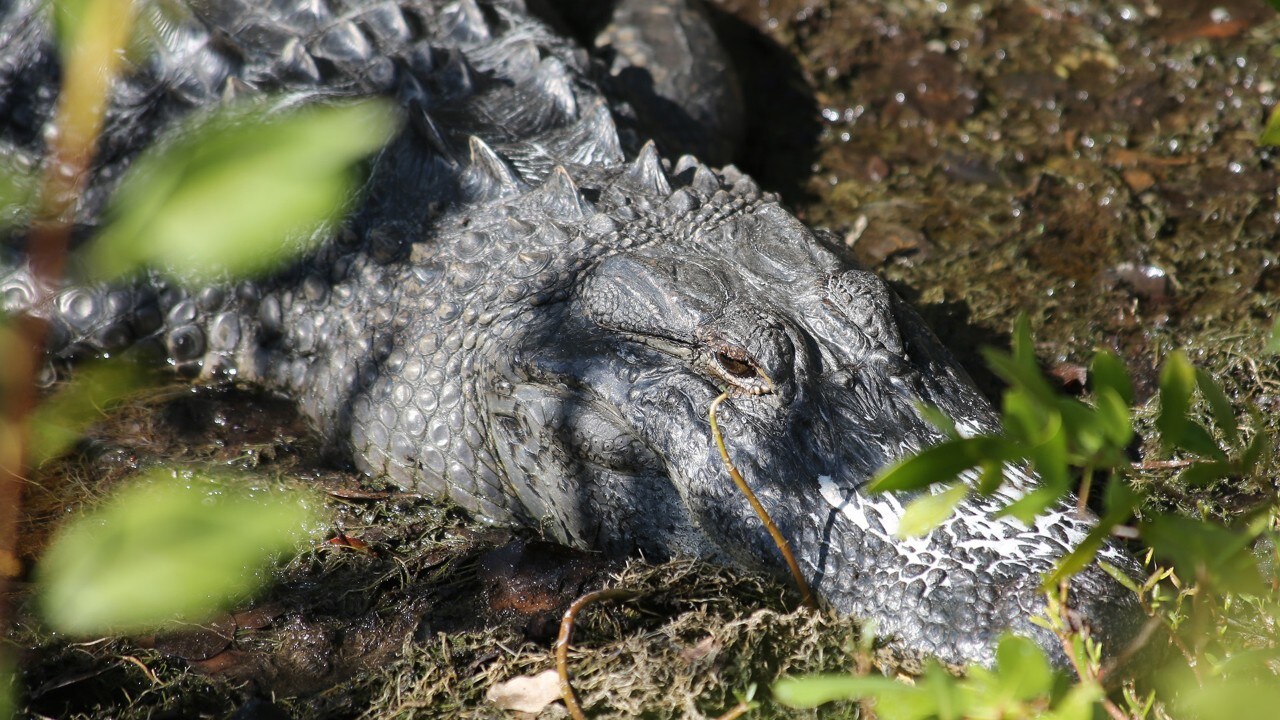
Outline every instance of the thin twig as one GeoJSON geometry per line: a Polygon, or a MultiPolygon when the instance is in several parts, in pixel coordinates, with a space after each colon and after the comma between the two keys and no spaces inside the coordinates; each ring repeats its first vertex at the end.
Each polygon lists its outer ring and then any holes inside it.
{"type": "Polygon", "coordinates": [[[1195,460],[1150,460],[1139,463],[1133,463],[1132,467],[1137,470],[1181,469],[1194,464],[1195,460]]]}
{"type": "Polygon", "coordinates": [[[585,716],[573,690],[569,676],[568,655],[574,624],[578,613],[588,605],[599,600],[616,599],[630,599],[637,595],[636,591],[620,588],[611,588],[588,593],[575,600],[564,613],[554,649],[561,696],[571,717],[575,720],[585,720],[585,716]]]}
{"type": "Polygon", "coordinates": [[[754,707],[752,703],[746,701],[742,701],[717,718],[717,720],[735,720],[751,710],[754,707]]]}
{"type": "Polygon", "coordinates": [[[1078,497],[1077,510],[1077,514],[1082,518],[1088,518],[1088,502],[1092,484],[1094,468],[1091,465],[1086,468],[1082,478],[1078,497]]]}
{"type": "Polygon", "coordinates": [[[746,498],[776,544],[788,566],[802,597],[802,603],[811,608],[816,608],[810,589],[792,552],[788,542],[731,460],[717,422],[716,413],[719,404],[729,397],[728,392],[724,392],[711,403],[709,417],[713,436],[724,464],[737,487],[746,498]]]}

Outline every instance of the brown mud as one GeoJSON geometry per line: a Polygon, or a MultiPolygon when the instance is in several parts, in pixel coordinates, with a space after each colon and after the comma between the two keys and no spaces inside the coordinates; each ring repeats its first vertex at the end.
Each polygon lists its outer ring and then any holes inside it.
{"type": "MultiPolygon", "coordinates": [[[[742,163],[813,225],[831,227],[863,263],[885,276],[917,306],[994,397],[1000,390],[976,354],[981,345],[1003,346],[1018,312],[1031,318],[1041,360],[1067,387],[1080,386],[1081,368],[1099,347],[1116,351],[1134,372],[1143,400],[1151,395],[1162,358],[1179,347],[1224,382],[1239,408],[1257,407],[1272,434],[1280,432],[1280,366],[1260,351],[1280,305],[1280,203],[1275,151],[1255,142],[1280,94],[1280,23],[1263,2],[1001,0],[864,2],[785,0],[718,0],[720,23],[740,59],[750,113],[742,163]]],[[[590,608],[580,622],[571,663],[583,705],[602,716],[715,717],[755,682],[766,703],[753,717],[797,717],[767,702],[767,685],[783,673],[866,667],[852,622],[798,610],[796,593],[777,583],[691,563],[619,563],[541,543],[533,536],[470,524],[461,513],[362,479],[328,460],[287,403],[231,392],[176,389],[145,398],[93,432],[70,457],[46,471],[28,494],[27,552],[34,556],[57,520],[105,493],[115,482],[151,464],[228,467],[320,487],[329,492],[336,517],[329,539],[281,569],[279,584],[258,601],[187,633],[86,643],[50,637],[28,613],[13,630],[22,648],[26,712],[46,717],[511,717],[485,698],[494,684],[552,668],[550,648],[560,610],[576,596],[605,585],[638,588],[640,599],[590,608]]],[[[1240,496],[1222,492],[1203,501],[1225,513],[1240,496]]],[[[822,716],[854,716],[853,706],[834,706],[822,716]]],[[[563,717],[563,706],[555,702],[540,717],[563,717]]]]}

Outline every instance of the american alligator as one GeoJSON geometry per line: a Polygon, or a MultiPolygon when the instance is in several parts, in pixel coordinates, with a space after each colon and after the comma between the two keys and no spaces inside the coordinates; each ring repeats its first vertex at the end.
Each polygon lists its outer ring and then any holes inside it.
{"type": "MultiPolygon", "coordinates": [[[[866,619],[904,658],[931,656],[952,664],[993,662],[995,638],[1008,629],[1035,639],[1059,665],[1067,664],[1059,639],[1030,620],[1044,609],[1040,575],[1083,539],[1092,524],[1065,504],[1028,527],[991,513],[1037,484],[1012,467],[1013,484],[994,497],[971,499],[928,537],[904,541],[893,536],[907,498],[863,492],[874,471],[943,437],[918,408],[938,406],[966,433],[996,430],[994,410],[917,314],[873,274],[854,267],[837,241],[809,229],[732,164],[716,170],[687,154],[670,161],[657,147],[723,154],[714,139],[734,132],[732,91],[710,91],[727,69],[699,13],[683,4],[617,3],[594,56],[515,0],[463,0],[439,7],[421,0],[283,0],[268,4],[191,0],[163,18],[155,50],[117,83],[92,182],[80,205],[85,233],[93,230],[106,194],[133,157],[180,117],[232,95],[291,105],[373,94],[396,98],[406,127],[370,164],[367,183],[352,215],[326,244],[273,279],[188,290],[151,275],[128,287],[68,286],[50,307],[33,307],[31,272],[12,249],[0,281],[6,311],[44,313],[54,323],[49,355],[57,362],[155,343],[180,373],[209,382],[234,382],[290,396],[328,442],[369,474],[445,498],[492,522],[530,525],[562,543],[654,558],[694,556],[777,574],[786,573],[778,550],[726,473],[707,423],[708,406],[724,390],[731,394],[718,413],[732,457],[790,542],[809,583],[831,608],[866,619]]],[[[46,17],[36,1],[16,0],[0,21],[0,154],[38,162],[59,72],[46,17]]],[[[1115,653],[1142,624],[1135,597],[1094,563],[1071,581],[1070,608],[1115,653]]],[[[1108,562],[1136,574],[1137,563],[1110,544],[1101,553],[1108,562]]]]}

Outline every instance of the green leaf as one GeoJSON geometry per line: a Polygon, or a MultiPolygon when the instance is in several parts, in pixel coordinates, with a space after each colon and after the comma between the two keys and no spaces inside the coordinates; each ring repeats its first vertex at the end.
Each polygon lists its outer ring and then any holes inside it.
{"type": "Polygon", "coordinates": [[[1221,461],[1204,461],[1192,464],[1181,472],[1178,477],[1180,483],[1190,487],[1204,486],[1216,480],[1230,476],[1235,468],[1232,463],[1221,461]]]}
{"type": "MultiPolygon", "coordinates": [[[[1111,388],[1103,388],[1095,392],[1094,400],[1096,404],[1094,419],[1107,443],[1107,447],[1122,453],[1133,438],[1133,431],[1131,421],[1130,407],[1117,391],[1111,388]]],[[[1123,462],[1122,456],[1119,460],[1123,462]]]]}
{"type": "Polygon", "coordinates": [[[32,440],[30,450],[30,462],[37,467],[51,459],[60,456],[76,443],[90,425],[105,417],[106,410],[145,385],[145,380],[137,368],[129,363],[108,361],[78,369],[74,378],[41,404],[32,416],[32,440]]]}
{"type": "Polygon", "coordinates": [[[1101,521],[1070,553],[1058,562],[1052,572],[1048,573],[1042,584],[1042,588],[1048,592],[1054,591],[1061,582],[1070,578],[1090,564],[1096,556],[1110,532],[1112,526],[1101,521]]]}
{"type": "Polygon", "coordinates": [[[1042,442],[1028,449],[1028,455],[1044,486],[1064,491],[1071,485],[1067,457],[1067,437],[1060,422],[1046,436],[1042,442]]]}
{"type": "Polygon", "coordinates": [[[1262,459],[1270,456],[1272,447],[1272,438],[1260,418],[1253,425],[1256,429],[1254,436],[1246,447],[1241,458],[1241,465],[1244,472],[1252,472],[1262,459]]]}
{"type": "Polygon", "coordinates": [[[51,3],[54,11],[53,16],[55,33],[58,39],[61,52],[65,56],[72,44],[78,42],[82,42],[82,29],[87,8],[92,0],[56,0],[51,3]]]}
{"type": "Polygon", "coordinates": [[[783,677],[772,686],[773,698],[784,705],[797,708],[811,708],[837,700],[855,700],[868,697],[877,698],[909,694],[916,689],[886,677],[876,675],[862,676],[821,674],[799,677],[783,677]]]}
{"type": "Polygon", "coordinates": [[[964,483],[958,483],[952,487],[938,494],[926,494],[911,501],[906,507],[894,536],[903,539],[925,535],[948,518],[956,506],[967,496],[969,489],[964,483]]]}
{"type": "Polygon", "coordinates": [[[1025,525],[1030,526],[1034,523],[1035,519],[1049,507],[1057,503],[1066,493],[1068,489],[1061,487],[1038,487],[1012,503],[1002,508],[996,513],[997,517],[1011,516],[1017,519],[1025,525]]]}
{"type": "Polygon", "coordinates": [[[16,715],[15,701],[17,685],[17,675],[13,671],[6,659],[0,659],[0,720],[9,720],[16,715]]]}
{"type": "Polygon", "coordinates": [[[1212,458],[1223,461],[1227,460],[1227,455],[1217,443],[1210,432],[1199,422],[1188,419],[1183,428],[1181,436],[1176,444],[1181,448],[1201,456],[1212,458]]]}
{"type": "Polygon", "coordinates": [[[1001,459],[984,461],[981,465],[981,470],[976,488],[977,492],[983,495],[991,495],[1002,485],[1004,478],[1005,461],[1001,459]]]}
{"type": "Polygon", "coordinates": [[[1240,443],[1237,419],[1231,403],[1221,385],[1206,371],[1201,368],[1195,368],[1197,385],[1202,395],[1209,405],[1216,426],[1226,438],[1227,442],[1234,446],[1240,443]]]}
{"type": "Polygon", "coordinates": [[[935,406],[927,405],[922,403],[917,405],[917,411],[925,420],[936,427],[944,433],[948,438],[952,439],[961,437],[954,420],[935,406]]]}
{"type": "Polygon", "coordinates": [[[963,471],[977,466],[986,461],[1002,458],[1005,453],[1005,442],[1002,438],[991,436],[976,436],[945,441],[929,447],[915,455],[904,458],[879,473],[868,486],[869,492],[877,492],[924,489],[934,484],[952,481],[963,471]]]}
{"type": "Polygon", "coordinates": [[[1240,720],[1244,718],[1258,718],[1275,717],[1276,708],[1280,708],[1280,686],[1274,680],[1259,682],[1230,678],[1211,678],[1198,688],[1193,682],[1176,696],[1177,717],[1196,718],[1200,720],[1240,720]]]}
{"type": "MultiPolygon", "coordinates": [[[[1266,125],[1259,139],[1259,144],[1265,146],[1280,146],[1280,104],[1277,107],[1273,108],[1266,125]]],[[[1269,0],[1272,4],[1274,8],[1280,0],[1269,0]]]]}
{"type": "Polygon", "coordinates": [[[1180,350],[1169,356],[1162,369],[1159,382],[1160,411],[1155,424],[1161,435],[1161,441],[1167,447],[1179,446],[1188,423],[1188,413],[1190,406],[1190,399],[1195,382],[1194,370],[1187,356],[1180,350]]]}
{"type": "Polygon", "coordinates": [[[1075,684],[1055,707],[1051,712],[1043,716],[1043,720],[1091,720],[1095,717],[1094,706],[1106,696],[1101,687],[1095,682],[1075,684]]]}
{"type": "Polygon", "coordinates": [[[1062,425],[1062,418],[1056,407],[1056,401],[1047,403],[1037,400],[1034,395],[1019,387],[1005,392],[1003,399],[1002,425],[1010,439],[1021,444],[1033,445],[1041,443],[1060,430],[1062,425]]]}
{"type": "Polygon", "coordinates": [[[234,107],[209,118],[141,157],[131,168],[113,199],[109,214],[114,220],[87,249],[88,265],[103,280],[131,273],[141,266],[155,264],[190,282],[207,282],[262,271],[310,247],[319,237],[319,228],[339,215],[353,188],[353,164],[388,141],[396,125],[391,107],[381,100],[310,108],[274,114],[234,107]]]}
{"type": "Polygon", "coordinates": [[[1025,391],[1038,403],[1046,407],[1052,406],[1058,395],[1044,378],[1038,367],[1033,363],[1029,366],[1020,362],[1012,356],[993,349],[988,348],[983,350],[984,359],[996,374],[1011,385],[1013,389],[1025,391]]]}
{"type": "Polygon", "coordinates": [[[1280,317],[1277,317],[1271,329],[1268,341],[1263,351],[1273,355],[1280,354],[1280,317]]]}
{"type": "Polygon", "coordinates": [[[1257,533],[1234,531],[1195,519],[1161,513],[1142,524],[1140,529],[1143,539],[1160,555],[1171,560],[1180,577],[1187,581],[1208,580],[1218,592],[1235,592],[1260,595],[1265,589],[1255,559],[1248,549],[1257,533]]]}
{"type": "Polygon", "coordinates": [[[319,502],[309,494],[272,488],[253,487],[227,479],[178,476],[160,468],[118,492],[100,508],[68,522],[58,532],[36,570],[40,607],[49,625],[72,636],[145,631],[180,622],[198,622],[255,592],[268,578],[267,569],[278,558],[293,551],[319,531],[319,502]]]}
{"type": "Polygon", "coordinates": [[[1138,584],[1124,571],[1105,561],[1099,560],[1097,563],[1098,566],[1121,585],[1132,592],[1136,595],[1141,595],[1142,591],[1138,584]]]}
{"type": "Polygon", "coordinates": [[[1131,406],[1134,401],[1134,392],[1127,368],[1124,362],[1113,353],[1104,350],[1099,352],[1094,356],[1090,370],[1090,377],[1094,394],[1097,395],[1108,390],[1114,393],[1123,401],[1126,406],[1131,406]]]}
{"type": "Polygon", "coordinates": [[[13,157],[0,157],[0,230],[23,222],[30,212],[35,196],[36,176],[32,169],[21,167],[13,157]]]}
{"type": "Polygon", "coordinates": [[[1010,634],[1004,634],[999,641],[996,652],[996,666],[1000,687],[1008,696],[1018,700],[1026,701],[1049,694],[1054,682],[1054,674],[1042,650],[1031,640],[1010,634]]]}

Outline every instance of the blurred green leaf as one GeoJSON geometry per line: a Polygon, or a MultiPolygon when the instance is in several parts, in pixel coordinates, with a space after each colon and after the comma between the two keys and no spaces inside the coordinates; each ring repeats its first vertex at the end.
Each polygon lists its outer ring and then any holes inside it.
{"type": "Polygon", "coordinates": [[[196,623],[254,592],[269,578],[268,569],[276,559],[295,550],[319,530],[320,502],[307,493],[253,487],[228,479],[182,477],[160,468],[116,493],[101,507],[62,526],[36,569],[41,610],[51,626],[67,634],[82,635],[149,630],[179,621],[196,623]]]}
{"type": "MultiPolygon", "coordinates": [[[[1265,146],[1280,147],[1280,104],[1277,107],[1273,108],[1266,125],[1259,139],[1259,144],[1265,146]]],[[[1276,8],[1280,0],[1269,0],[1269,1],[1276,8]]]]}
{"type": "Polygon", "coordinates": [[[1005,453],[1005,442],[1002,438],[990,436],[976,436],[946,441],[929,447],[918,454],[905,458],[880,472],[868,486],[869,492],[877,492],[924,489],[934,484],[953,480],[963,471],[977,466],[988,460],[1002,458],[1005,453]]]}
{"type": "Polygon", "coordinates": [[[1280,686],[1273,678],[1267,682],[1254,682],[1229,678],[1211,678],[1200,687],[1192,684],[1177,696],[1178,717],[1187,717],[1199,720],[1242,720],[1248,718],[1260,718],[1275,717],[1274,713],[1280,708],[1280,686]]]}
{"type": "Polygon", "coordinates": [[[20,166],[12,157],[0,157],[0,230],[21,223],[31,210],[31,206],[35,198],[36,176],[32,169],[20,166]]]}
{"type": "Polygon", "coordinates": [[[91,424],[102,419],[109,408],[145,385],[145,379],[136,367],[128,363],[108,361],[78,369],[75,377],[37,407],[32,417],[32,438],[30,450],[30,464],[35,467],[63,454],[76,443],[91,424]]]}
{"type": "Polygon", "coordinates": [[[999,641],[996,652],[996,668],[1001,689],[1010,697],[1019,700],[1025,701],[1050,694],[1054,680],[1054,674],[1042,650],[1031,640],[1010,634],[1005,634],[999,641]]]}
{"type": "Polygon", "coordinates": [[[1205,461],[1193,463],[1179,474],[1178,479],[1181,484],[1192,487],[1207,485],[1216,480],[1230,476],[1235,469],[1232,463],[1221,461],[1205,461]]]}
{"type": "Polygon", "coordinates": [[[943,432],[948,438],[953,439],[961,437],[954,420],[939,409],[939,408],[921,403],[917,405],[917,410],[923,418],[943,432]]]}
{"type": "Polygon", "coordinates": [[[1058,396],[1042,375],[1038,367],[1033,363],[1029,365],[1017,361],[1013,356],[988,348],[983,351],[984,359],[996,374],[1011,385],[1014,390],[1022,390],[1043,407],[1051,407],[1058,396]]]}
{"type": "Polygon", "coordinates": [[[1042,716],[1042,720],[1091,720],[1095,717],[1094,710],[1097,703],[1106,696],[1097,683],[1079,683],[1072,686],[1060,702],[1055,705],[1051,712],[1042,716]]]}
{"type": "Polygon", "coordinates": [[[992,459],[981,463],[981,470],[976,488],[977,492],[984,495],[989,495],[995,492],[1003,482],[1004,476],[1005,461],[1000,459],[992,459]]]}
{"type": "Polygon", "coordinates": [[[952,487],[938,494],[926,494],[911,501],[906,507],[895,534],[899,538],[910,538],[924,535],[948,518],[956,506],[967,496],[969,489],[964,483],[958,483],[952,487]]]}
{"type": "Polygon", "coordinates": [[[1106,390],[1112,391],[1123,401],[1126,406],[1132,405],[1134,398],[1134,392],[1127,368],[1123,361],[1113,353],[1104,350],[1097,353],[1093,359],[1090,370],[1090,377],[1093,393],[1097,395],[1106,390]]]}
{"type": "Polygon", "coordinates": [[[1280,317],[1277,317],[1271,329],[1269,339],[1263,351],[1270,354],[1280,354],[1280,317]]]}
{"type": "Polygon", "coordinates": [[[396,127],[395,114],[382,100],[309,108],[276,114],[234,107],[208,118],[144,155],[131,167],[110,207],[112,221],[88,248],[88,265],[104,280],[130,273],[145,264],[155,264],[190,282],[220,280],[228,273],[240,275],[262,271],[311,246],[319,227],[338,216],[353,189],[354,163],[387,142],[396,127]]]}
{"type": "Polygon", "coordinates": [[[1099,560],[1097,565],[1105,572],[1121,585],[1132,592],[1136,595],[1141,595],[1142,591],[1141,587],[1124,571],[1105,561],[1099,560]]]}
{"type": "Polygon", "coordinates": [[[1015,442],[1030,445],[1042,443],[1055,433],[1061,431],[1062,419],[1054,403],[1047,404],[1039,401],[1033,395],[1019,387],[1008,390],[1004,395],[1002,405],[1002,424],[1008,437],[1015,442]]]}
{"type": "Polygon", "coordinates": [[[1217,591],[1262,594],[1265,590],[1255,559],[1249,549],[1256,533],[1230,530],[1207,522],[1169,514],[1160,514],[1143,523],[1140,529],[1142,537],[1159,555],[1171,560],[1179,575],[1187,581],[1204,579],[1211,583],[1217,591]]]}
{"type": "Polygon", "coordinates": [[[1224,462],[1227,458],[1227,454],[1217,443],[1208,429],[1198,422],[1193,420],[1187,419],[1182,430],[1181,436],[1175,445],[1179,447],[1201,456],[1213,458],[1224,462]]]}
{"type": "Polygon", "coordinates": [[[1156,426],[1160,433],[1162,442],[1167,447],[1180,446],[1188,421],[1191,394],[1195,385],[1195,377],[1194,370],[1187,356],[1181,350],[1173,353],[1167,358],[1161,371],[1159,382],[1160,410],[1156,420],[1156,426]]]}
{"type": "Polygon", "coordinates": [[[54,29],[59,45],[64,57],[72,43],[79,42],[88,8],[93,0],[53,0],[51,4],[53,8],[54,29]]]}
{"type": "Polygon", "coordinates": [[[0,720],[7,720],[16,716],[15,709],[15,702],[17,677],[6,660],[0,658],[0,720]]]}
{"type": "Polygon", "coordinates": [[[1047,574],[1042,584],[1042,588],[1048,592],[1053,592],[1062,581],[1070,578],[1090,564],[1096,556],[1110,532],[1112,526],[1100,521],[1089,533],[1070,553],[1059,561],[1051,572],[1047,574]]]}
{"type": "Polygon", "coordinates": [[[775,700],[791,707],[810,708],[837,700],[854,700],[866,697],[898,696],[912,693],[916,689],[889,678],[877,675],[861,676],[819,674],[801,677],[785,677],[773,684],[772,691],[775,700]]]}
{"type": "Polygon", "coordinates": [[[1272,438],[1262,420],[1259,416],[1254,420],[1255,434],[1246,447],[1241,457],[1241,464],[1243,472],[1252,472],[1262,459],[1270,456],[1272,451],[1272,438]]]}
{"type": "Polygon", "coordinates": [[[1133,438],[1133,432],[1129,405],[1118,392],[1111,388],[1103,388],[1095,391],[1094,398],[1096,405],[1094,417],[1097,426],[1101,431],[1109,447],[1117,451],[1118,457],[1112,459],[1124,463],[1123,452],[1133,438]]]}
{"type": "Polygon", "coordinates": [[[1067,492],[1067,488],[1061,487],[1039,487],[1028,492],[1020,498],[1001,509],[996,513],[997,517],[1010,516],[1016,518],[1025,525],[1031,526],[1036,518],[1049,507],[1058,503],[1067,492]]]}
{"type": "Polygon", "coordinates": [[[1028,449],[1028,455],[1044,486],[1064,491],[1070,486],[1070,480],[1067,453],[1067,437],[1060,422],[1040,443],[1028,449]]]}
{"type": "Polygon", "coordinates": [[[1215,424],[1225,437],[1228,443],[1234,446],[1240,444],[1238,426],[1234,410],[1231,403],[1221,385],[1206,370],[1196,367],[1195,372],[1197,384],[1201,394],[1209,405],[1215,424]]]}

